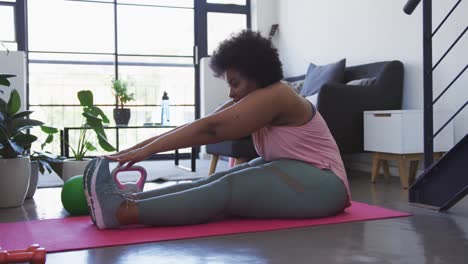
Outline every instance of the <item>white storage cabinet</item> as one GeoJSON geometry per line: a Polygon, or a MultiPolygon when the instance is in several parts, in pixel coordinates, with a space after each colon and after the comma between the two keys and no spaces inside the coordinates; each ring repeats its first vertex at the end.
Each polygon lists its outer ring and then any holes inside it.
{"type": "MultiPolygon", "coordinates": [[[[418,153],[424,153],[423,130],[423,110],[387,110],[383,111],[364,111],[364,149],[367,151],[403,154],[418,153]]],[[[434,140],[434,152],[445,152],[454,146],[454,135],[453,122],[450,122],[434,140]]],[[[451,114],[449,111],[434,111],[434,117],[433,121],[434,133],[450,118],[451,114]]]]}

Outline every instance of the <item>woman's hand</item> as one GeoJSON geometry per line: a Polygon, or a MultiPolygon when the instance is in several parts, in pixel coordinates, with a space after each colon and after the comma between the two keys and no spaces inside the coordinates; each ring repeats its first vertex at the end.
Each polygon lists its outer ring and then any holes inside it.
{"type": "Polygon", "coordinates": [[[145,159],[152,154],[148,153],[145,148],[139,148],[134,150],[123,152],[125,153],[116,153],[105,157],[111,160],[119,162],[118,167],[124,166],[124,165],[128,168],[132,166],[134,164],[145,159]]]}
{"type": "Polygon", "coordinates": [[[131,151],[132,150],[124,150],[108,155],[104,155],[106,158],[111,159],[122,155],[127,153],[131,151]]]}

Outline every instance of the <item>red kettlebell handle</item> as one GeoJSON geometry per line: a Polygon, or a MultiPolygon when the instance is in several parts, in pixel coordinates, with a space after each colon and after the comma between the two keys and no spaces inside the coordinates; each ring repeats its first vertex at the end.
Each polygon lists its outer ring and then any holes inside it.
{"type": "Polygon", "coordinates": [[[140,178],[137,182],[136,184],[138,188],[143,189],[143,187],[146,181],[147,176],[147,172],[146,171],[143,167],[139,166],[133,166],[129,168],[125,167],[121,167],[115,168],[112,172],[112,174],[114,181],[117,185],[120,190],[124,190],[126,188],[124,184],[123,185],[117,177],[117,174],[126,171],[135,171],[140,172],[140,178]]]}

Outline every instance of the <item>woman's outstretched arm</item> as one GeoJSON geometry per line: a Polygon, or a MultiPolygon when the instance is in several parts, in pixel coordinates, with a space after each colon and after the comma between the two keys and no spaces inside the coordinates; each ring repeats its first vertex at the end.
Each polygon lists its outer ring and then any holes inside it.
{"type": "Polygon", "coordinates": [[[260,89],[254,91],[238,102],[227,107],[218,112],[197,120],[182,127],[176,130],[171,131],[159,137],[153,141],[141,147],[116,157],[108,157],[111,159],[119,162],[119,166],[123,165],[130,166],[156,153],[177,149],[209,144],[231,139],[241,138],[250,134],[254,131],[272,122],[277,115],[282,111],[281,95],[275,87],[268,87],[260,89]]]}
{"type": "MultiPolygon", "coordinates": [[[[154,141],[160,137],[164,136],[169,133],[171,133],[178,130],[187,125],[188,124],[184,124],[184,125],[178,127],[159,135],[152,137],[141,142],[129,148],[107,156],[109,158],[119,157],[121,155],[129,152],[143,147],[149,144],[154,141]]],[[[213,111],[213,112],[209,114],[212,115],[225,109],[231,106],[235,103],[231,100],[230,100],[225,103],[213,111]]]]}

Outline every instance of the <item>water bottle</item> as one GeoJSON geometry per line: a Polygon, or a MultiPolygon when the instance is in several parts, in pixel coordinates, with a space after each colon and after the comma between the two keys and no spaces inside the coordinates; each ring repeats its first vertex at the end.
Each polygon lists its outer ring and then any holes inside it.
{"type": "Polygon", "coordinates": [[[162,98],[162,102],[161,119],[161,123],[164,127],[164,125],[168,125],[170,124],[169,107],[169,98],[166,91],[165,93],[165,90],[162,98]]]}

